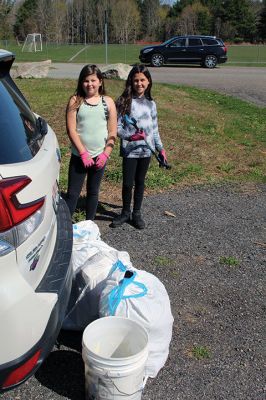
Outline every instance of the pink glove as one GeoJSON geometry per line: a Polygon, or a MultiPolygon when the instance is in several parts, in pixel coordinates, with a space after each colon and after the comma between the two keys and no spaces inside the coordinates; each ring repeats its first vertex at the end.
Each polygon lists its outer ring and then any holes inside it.
{"type": "Polygon", "coordinates": [[[163,148],[159,153],[159,158],[161,159],[163,163],[167,163],[167,159],[166,152],[163,148]]]}
{"type": "Polygon", "coordinates": [[[110,157],[104,152],[103,152],[97,156],[96,163],[95,162],[96,169],[102,169],[105,165],[107,161],[107,159],[110,157]]]}
{"type": "Polygon", "coordinates": [[[87,168],[91,167],[95,164],[94,161],[91,156],[89,152],[88,151],[84,151],[86,152],[80,153],[80,156],[82,160],[84,167],[87,168]]]}
{"type": "Polygon", "coordinates": [[[145,140],[146,136],[144,131],[143,130],[140,130],[136,131],[136,133],[130,136],[129,141],[132,141],[145,140]]]}

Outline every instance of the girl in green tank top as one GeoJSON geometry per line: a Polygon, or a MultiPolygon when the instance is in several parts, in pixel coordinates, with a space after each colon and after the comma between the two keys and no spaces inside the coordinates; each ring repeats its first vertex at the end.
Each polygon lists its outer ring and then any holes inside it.
{"type": "Polygon", "coordinates": [[[72,216],[76,208],[78,199],[81,192],[85,177],[87,177],[86,219],[94,220],[97,208],[100,185],[106,163],[113,149],[117,133],[117,121],[116,108],[113,101],[109,96],[105,96],[104,80],[101,72],[96,65],[87,65],[81,70],[76,90],[74,95],[70,97],[66,110],[66,123],[67,133],[71,142],[71,157],[69,165],[68,186],[66,200],[72,216]]]}

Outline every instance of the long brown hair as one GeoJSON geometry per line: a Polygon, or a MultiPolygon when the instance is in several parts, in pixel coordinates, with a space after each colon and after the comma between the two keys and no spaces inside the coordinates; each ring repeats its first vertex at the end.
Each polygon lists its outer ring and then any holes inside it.
{"type": "Polygon", "coordinates": [[[125,88],[121,96],[117,99],[116,104],[117,110],[119,115],[131,114],[130,113],[131,109],[132,97],[133,97],[135,93],[133,87],[133,82],[135,74],[139,73],[143,73],[149,81],[149,85],[145,91],[144,95],[148,100],[152,100],[151,94],[152,80],[151,75],[148,69],[145,65],[141,64],[138,64],[133,67],[129,73],[125,86],[125,88]]]}
{"type": "Polygon", "coordinates": [[[84,91],[83,87],[83,83],[87,77],[88,76],[94,74],[98,77],[97,78],[101,81],[101,85],[99,88],[99,94],[101,95],[105,95],[106,93],[103,75],[101,71],[96,65],[93,64],[89,64],[84,66],[80,72],[77,84],[77,87],[74,93],[74,96],[76,96],[76,100],[73,106],[74,109],[78,109],[86,96],[86,94],[84,91]]]}

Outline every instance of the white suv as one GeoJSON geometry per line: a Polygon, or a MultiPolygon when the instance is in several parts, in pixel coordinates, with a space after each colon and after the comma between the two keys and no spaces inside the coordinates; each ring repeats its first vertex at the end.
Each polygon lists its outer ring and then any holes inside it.
{"type": "Polygon", "coordinates": [[[53,347],[62,324],[71,289],[72,273],[71,263],[72,241],[72,224],[68,208],[58,192],[58,181],[60,165],[60,153],[56,135],[43,119],[32,112],[29,105],[9,74],[14,58],[12,53],[0,49],[0,256],[0,393],[16,386],[33,374],[53,347]]]}

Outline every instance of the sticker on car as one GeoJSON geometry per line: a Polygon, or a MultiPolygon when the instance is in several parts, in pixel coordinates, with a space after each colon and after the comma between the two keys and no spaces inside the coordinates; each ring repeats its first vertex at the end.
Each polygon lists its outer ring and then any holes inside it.
{"type": "Polygon", "coordinates": [[[29,265],[29,270],[31,271],[35,270],[36,267],[38,263],[40,257],[40,253],[42,248],[44,245],[45,237],[43,237],[41,241],[27,254],[26,259],[29,265]]]}

